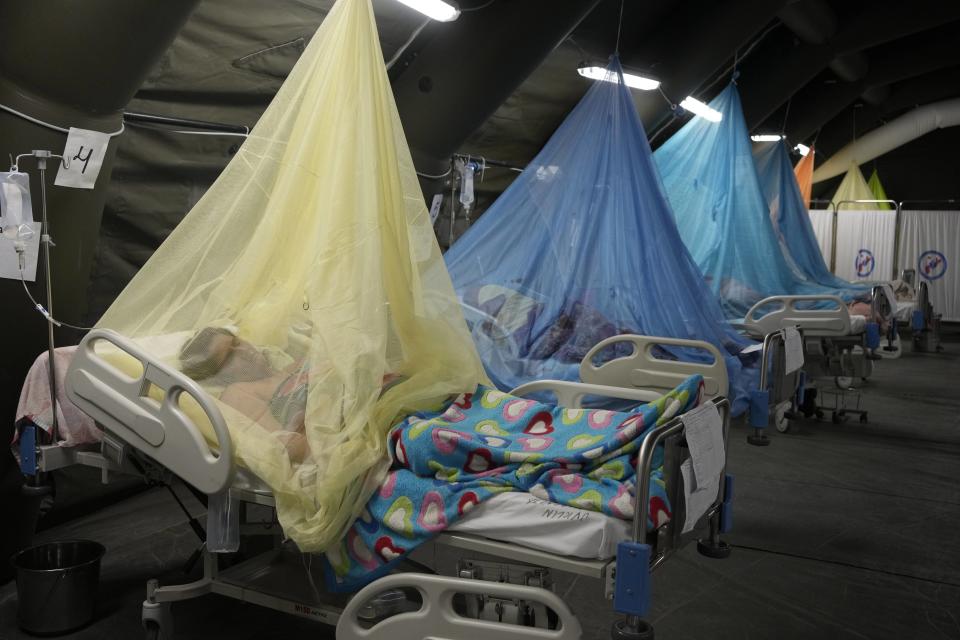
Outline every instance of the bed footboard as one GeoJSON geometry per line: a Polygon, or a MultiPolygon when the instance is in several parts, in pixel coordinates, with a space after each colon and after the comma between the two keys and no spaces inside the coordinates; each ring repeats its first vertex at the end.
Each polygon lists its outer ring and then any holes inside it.
{"type": "Polygon", "coordinates": [[[233,474],[232,442],[224,419],[214,400],[198,385],[183,374],[156,359],[128,339],[110,330],[97,329],[90,332],[80,344],[65,377],[65,387],[68,398],[104,428],[201,491],[210,494],[218,493],[229,487],[233,474]],[[184,410],[184,402],[191,402],[183,396],[189,396],[207,418],[219,444],[216,451],[208,445],[200,425],[184,410]],[[138,370],[140,375],[131,376],[129,372],[138,370]],[[119,363],[130,364],[129,369],[119,363]]]}
{"type": "Polygon", "coordinates": [[[611,387],[647,389],[662,393],[672,389],[689,376],[699,374],[703,376],[705,397],[710,398],[729,395],[729,383],[725,363],[720,352],[714,345],[702,341],[630,334],[624,334],[601,341],[587,353],[580,365],[580,377],[583,382],[611,387]],[[712,362],[693,362],[665,359],[656,356],[656,347],[669,349],[670,347],[692,349],[707,353],[712,357],[712,362]],[[631,354],[600,363],[594,361],[603,351],[623,344],[631,346],[633,350],[631,354]]]}
{"type": "Polygon", "coordinates": [[[807,335],[814,337],[837,337],[849,335],[851,331],[851,319],[845,303],[838,296],[822,295],[784,295],[768,297],[756,303],[748,312],[744,319],[744,324],[751,335],[762,336],[775,332],[789,325],[795,325],[807,335]],[[834,308],[802,308],[797,305],[823,302],[832,303],[834,308]],[[767,312],[772,307],[776,308],[767,312]]]}

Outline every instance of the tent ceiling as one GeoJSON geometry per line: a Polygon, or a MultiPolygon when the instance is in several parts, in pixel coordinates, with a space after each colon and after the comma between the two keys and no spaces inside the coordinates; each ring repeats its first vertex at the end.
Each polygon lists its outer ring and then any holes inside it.
{"type": "MultiPolygon", "coordinates": [[[[960,49],[955,46],[960,30],[960,3],[937,0],[802,0],[767,2],[744,0],[725,2],[659,0],[655,2],[626,3],[620,54],[624,65],[647,69],[663,81],[664,92],[675,102],[691,92],[706,101],[724,88],[736,54],[740,54],[738,83],[751,131],[785,131],[793,142],[809,142],[816,138],[820,155],[828,155],[851,140],[855,110],[857,136],[916,106],[960,95],[960,49]]],[[[461,150],[501,159],[522,166],[536,153],[565,115],[587,89],[587,82],[575,75],[574,66],[584,58],[605,58],[613,49],[620,1],[604,0],[464,144],[461,150]]],[[[685,119],[673,119],[667,104],[657,92],[634,92],[635,102],[655,147],[672,134],[685,119]]]]}

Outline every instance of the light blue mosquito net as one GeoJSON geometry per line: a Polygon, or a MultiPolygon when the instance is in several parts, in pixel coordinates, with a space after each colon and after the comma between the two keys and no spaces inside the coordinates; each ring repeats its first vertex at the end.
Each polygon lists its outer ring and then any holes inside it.
{"type": "Polygon", "coordinates": [[[731,318],[741,318],[758,301],[771,295],[838,295],[849,301],[863,293],[847,284],[845,288],[824,285],[806,277],[781,245],[770,218],[770,212],[760,184],[736,86],[731,84],[708,105],[723,115],[719,123],[696,116],[661,146],[654,156],[683,240],[715,294],[719,296],[726,315],[731,318]]]}
{"type": "Polygon", "coordinates": [[[829,287],[854,291],[865,291],[831,273],[824,260],[811,223],[808,209],[804,204],[785,143],[781,140],[776,142],[761,142],[753,145],[753,154],[761,186],[768,205],[775,233],[798,269],[807,280],[829,287]]]}
{"type": "MultiPolygon", "coordinates": [[[[680,238],[660,183],[647,140],[628,89],[622,83],[620,64],[614,58],[607,70],[621,82],[596,82],[526,169],[444,256],[482,360],[492,380],[503,390],[540,378],[577,380],[579,362],[598,341],[617,334],[630,333],[704,340],[716,345],[725,356],[737,410],[745,409],[747,388],[751,388],[757,372],[744,366],[757,355],[738,356],[751,343],[732,331],[680,238]]],[[[694,359],[704,356],[673,349],[662,353],[666,358],[694,359]]]]}

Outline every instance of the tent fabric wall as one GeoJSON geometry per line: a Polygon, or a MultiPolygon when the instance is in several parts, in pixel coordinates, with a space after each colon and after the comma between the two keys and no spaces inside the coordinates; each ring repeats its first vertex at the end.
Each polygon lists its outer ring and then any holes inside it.
{"type": "MultiPolygon", "coordinates": [[[[502,390],[537,378],[578,379],[581,358],[599,341],[616,334],[633,333],[709,341],[725,353],[737,412],[745,408],[748,387],[753,389],[757,368],[744,372],[738,354],[751,343],[729,327],[718,303],[683,244],[661,186],[643,128],[628,89],[620,82],[596,82],[535,158],[500,197],[446,253],[445,260],[488,374],[502,390]]],[[[608,70],[616,79],[622,71],[615,58],[608,70]]]]}
{"type": "Polygon", "coordinates": [[[932,302],[936,311],[943,314],[943,320],[960,322],[960,255],[960,211],[901,211],[901,224],[899,258],[900,269],[913,268],[917,270],[918,280],[927,282],[932,302]]]}
{"type": "Polygon", "coordinates": [[[862,281],[890,280],[896,276],[895,271],[894,257],[896,226],[896,211],[874,211],[849,210],[845,204],[837,212],[835,275],[853,282],[862,281]]]}
{"type": "Polygon", "coordinates": [[[832,261],[833,232],[834,214],[833,209],[811,209],[809,213],[811,224],[822,256],[826,265],[830,265],[832,261]]]}
{"type": "Polygon", "coordinates": [[[798,161],[794,169],[795,177],[805,206],[809,208],[812,195],[814,161],[815,159],[815,150],[811,147],[809,153],[798,161]]]}
{"type": "Polygon", "coordinates": [[[709,104],[723,115],[719,124],[696,116],[661,146],[654,155],[682,237],[715,294],[719,296],[729,318],[742,318],[755,303],[768,296],[790,294],[839,295],[849,301],[862,295],[861,290],[827,287],[805,278],[791,258],[785,254],[771,221],[768,205],[760,184],[736,86],[731,84],[709,104]]]}

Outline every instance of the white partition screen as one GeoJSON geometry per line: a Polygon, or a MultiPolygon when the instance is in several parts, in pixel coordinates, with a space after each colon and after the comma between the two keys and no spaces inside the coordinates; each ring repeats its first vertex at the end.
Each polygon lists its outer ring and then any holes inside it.
{"type": "Polygon", "coordinates": [[[960,211],[903,211],[901,221],[899,263],[901,269],[915,268],[919,281],[924,281],[928,284],[931,300],[935,310],[943,315],[943,319],[949,321],[960,321],[960,237],[960,211]]]}
{"type": "Polygon", "coordinates": [[[896,211],[868,211],[846,210],[840,207],[837,218],[835,275],[851,281],[866,281],[889,280],[895,277],[894,253],[896,228],[896,211]]]}
{"type": "Polygon", "coordinates": [[[812,226],[819,246],[825,262],[829,269],[831,264],[832,252],[833,228],[833,211],[828,209],[815,209],[809,211],[812,226]]]}

